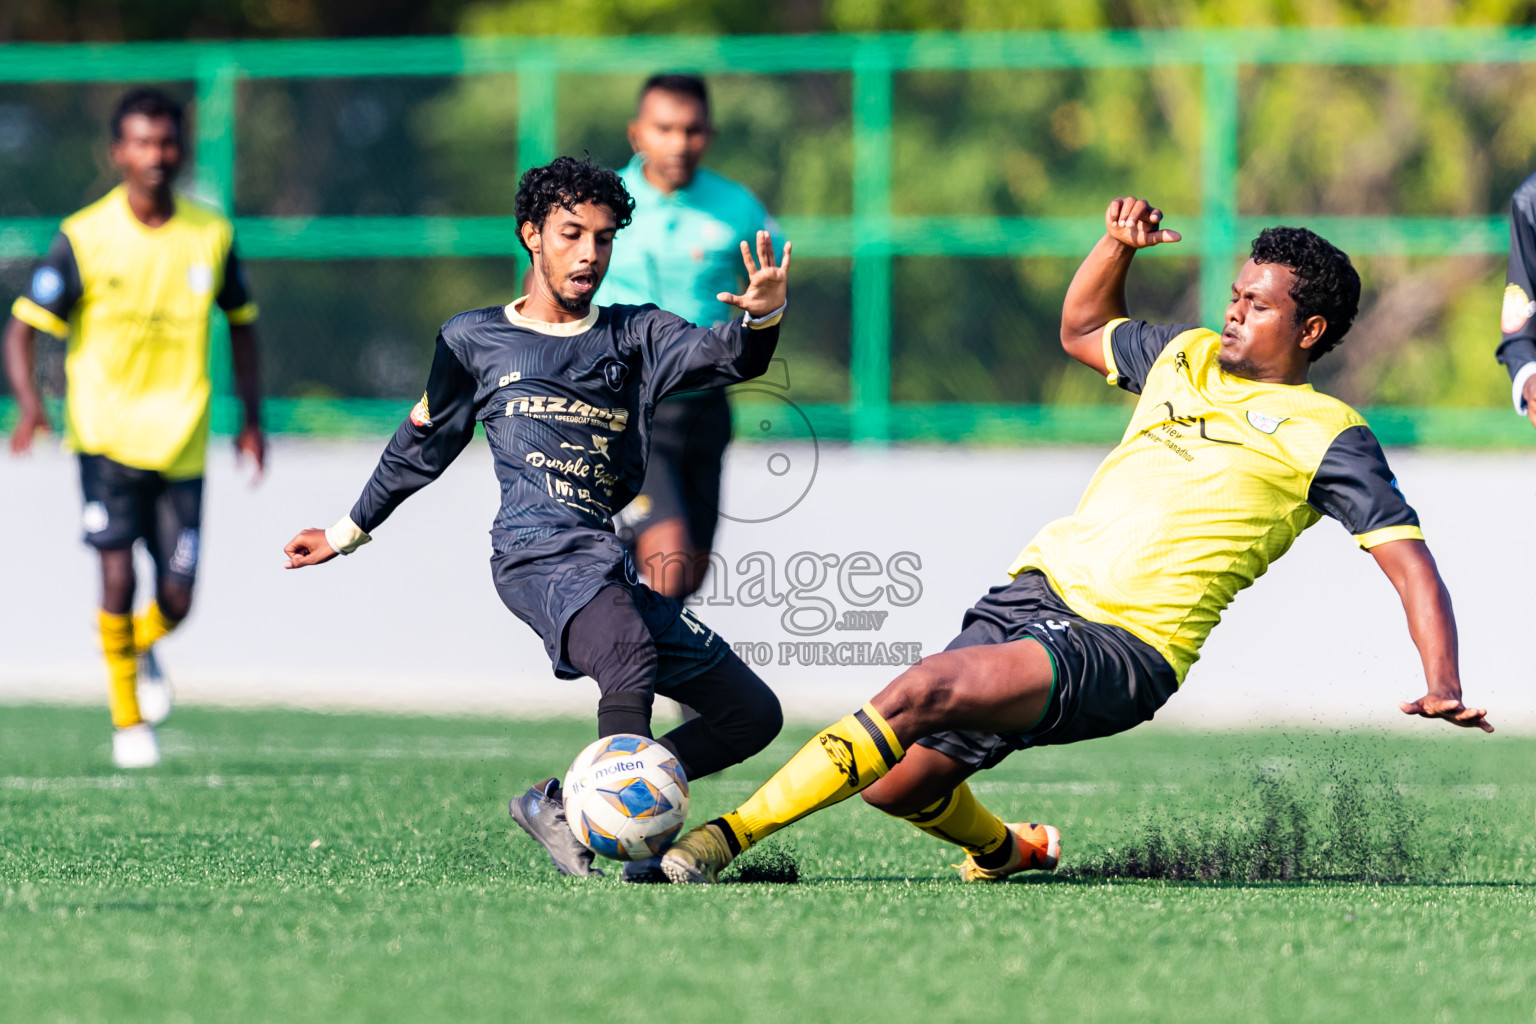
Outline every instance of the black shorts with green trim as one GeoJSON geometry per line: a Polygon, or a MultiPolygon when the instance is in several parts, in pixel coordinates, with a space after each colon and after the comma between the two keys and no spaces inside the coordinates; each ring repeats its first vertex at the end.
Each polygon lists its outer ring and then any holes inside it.
{"type": "Polygon", "coordinates": [[[1040,721],[1028,731],[1009,733],[954,730],[932,734],[917,741],[977,770],[993,767],[1015,750],[1036,746],[1071,743],[1112,735],[1149,720],[1179,687],[1173,667],[1154,648],[1121,627],[1086,620],[1071,610],[1038,571],[1031,570],[992,590],[966,613],[960,633],[945,650],[1004,643],[1027,638],[1038,640],[1051,657],[1054,674],[1052,694],[1040,721]]]}

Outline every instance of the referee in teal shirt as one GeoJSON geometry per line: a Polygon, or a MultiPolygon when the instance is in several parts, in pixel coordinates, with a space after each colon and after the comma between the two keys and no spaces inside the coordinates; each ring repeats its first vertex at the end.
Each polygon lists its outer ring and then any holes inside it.
{"type": "MultiPolygon", "coordinates": [[[[601,305],[652,303],[693,323],[714,326],[740,313],[715,299],[718,292],[738,292],[745,275],[739,244],[766,228],[780,244],[778,227],[749,189],[699,166],[714,135],[705,81],[692,75],[662,74],[650,77],[642,87],[628,137],[636,156],[619,174],[636,204],[632,224],[615,241],[608,272],[594,302],[601,305]]],[[[704,576],[718,520],[722,459],[731,435],[731,413],[723,390],[713,390],[671,397],[658,406],[653,423],[651,456],[641,493],[616,518],[616,523],[652,589],[682,600],[697,590],[704,576]]]]}

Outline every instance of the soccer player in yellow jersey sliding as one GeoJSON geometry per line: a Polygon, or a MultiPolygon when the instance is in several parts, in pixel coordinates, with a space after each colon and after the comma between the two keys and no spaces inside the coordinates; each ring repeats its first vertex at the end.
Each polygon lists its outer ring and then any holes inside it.
{"type": "Polygon", "coordinates": [[[1304,228],[1272,228],[1260,233],[1234,285],[1221,334],[1190,325],[1152,325],[1127,319],[1123,285],[1136,250],[1181,239],[1144,200],[1123,197],[1108,204],[1105,234],[1078,270],[1065,298],[1060,336],[1066,352],[1140,398],[1124,437],[1098,469],[1074,515],[1047,525],[1013,563],[1010,583],[994,588],[966,614],[961,632],[943,653],[921,660],[857,711],[819,733],[742,806],[687,833],[663,857],[663,869],[673,882],[711,882],[740,851],[806,815],[861,792],[867,802],[966,852],[960,871],[966,880],[997,880],[1022,870],[1055,868],[1060,852],[1060,833],[1045,824],[1007,824],[976,801],[965,780],[1018,749],[1108,736],[1147,721],[1178,687],[1226,605],[1323,514],[1340,521],[1373,556],[1400,595],[1428,683],[1425,695],[1400,705],[1402,712],[1493,732],[1483,709],[1463,706],[1454,619],[1447,590],[1374,436],[1356,411],[1309,386],[1309,365],[1341,341],[1358,310],[1359,279],[1345,254],[1304,228]]]}
{"type": "Polygon", "coordinates": [[[256,316],[236,257],[231,223],[219,213],[172,191],[184,154],[181,107],[162,93],[140,89],[124,95],[113,114],[111,155],[123,184],[64,221],[26,294],[16,300],[3,339],[5,366],[21,415],[10,442],[13,454],[28,452],[36,434],[51,428],[32,376],[35,329],[67,338],[65,441],[80,457],[85,541],[100,552],[102,597],[99,622],[114,732],[113,761],[119,768],[148,767],[160,761],[154,727],[170,711],[170,693],[152,654],[153,644],[180,624],[190,610],[199,550],[202,481],[211,408],[209,324],[213,304],[223,309],[230,325],[234,378],[245,414],[236,452],[253,459],[258,477],[265,466],[254,323],[256,316]],[[155,598],[134,617],[133,545],[143,539],[156,565],[155,598]]]}

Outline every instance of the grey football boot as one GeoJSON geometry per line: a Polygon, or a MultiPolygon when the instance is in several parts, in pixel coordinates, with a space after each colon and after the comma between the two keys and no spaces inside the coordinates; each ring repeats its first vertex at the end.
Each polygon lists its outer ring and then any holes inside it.
{"type": "Polygon", "coordinates": [[[575,876],[603,876],[603,871],[593,867],[594,854],[577,839],[569,826],[563,806],[563,798],[558,779],[550,778],[535,785],[522,795],[510,801],[509,810],[514,820],[548,852],[560,873],[575,876]]]}
{"type": "Polygon", "coordinates": [[[670,881],[661,868],[661,855],[648,858],[624,862],[621,877],[622,881],[628,883],[654,883],[665,884],[670,881]]]}

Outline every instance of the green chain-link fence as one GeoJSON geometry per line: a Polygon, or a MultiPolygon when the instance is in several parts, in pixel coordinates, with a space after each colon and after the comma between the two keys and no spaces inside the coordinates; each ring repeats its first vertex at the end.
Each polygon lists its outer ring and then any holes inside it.
{"type": "MultiPolygon", "coordinates": [[[[394,422],[426,365],[432,326],[460,308],[507,299],[522,265],[510,205],[519,169],[583,148],[614,163],[635,83],[655,69],[689,68],[710,75],[718,92],[725,168],[766,193],[797,250],[796,313],[786,340],[791,390],[820,436],[857,440],[1104,441],[1119,435],[1124,406],[1040,389],[1054,337],[1053,309],[1070,268],[1102,230],[1101,216],[1084,203],[1037,197],[1023,215],[989,215],[984,194],[971,209],[928,210],[902,191],[903,166],[938,174],[972,142],[904,155],[900,119],[910,106],[945,131],[945,76],[967,76],[972,96],[1040,87],[1039,74],[1071,75],[1082,97],[1100,82],[1146,75],[1167,109],[1148,113],[1128,99],[1124,117],[1171,135],[1188,202],[1163,202],[1186,242],[1156,251],[1147,272],[1150,312],[1219,321],[1234,267],[1260,226],[1280,220],[1312,226],[1362,261],[1479,258],[1485,277],[1508,243],[1502,215],[1417,216],[1259,215],[1238,202],[1246,104],[1262,69],[1303,64],[1323,69],[1520,65],[1536,60],[1536,29],[1349,29],[700,38],[432,38],[396,40],[88,45],[0,45],[0,140],[0,281],[13,294],[63,216],[111,182],[99,159],[109,99],[131,82],[177,83],[194,104],[194,188],[235,213],[239,243],[264,308],[272,427],[319,434],[374,431],[394,422]],[[780,152],[795,135],[815,136],[817,161],[793,160],[780,152]],[[989,330],[998,337],[979,354],[971,340],[989,330]],[[1183,111],[1177,98],[1180,83],[1198,104],[1183,111]],[[959,373],[968,360],[986,377],[959,373]]],[[[1523,443],[1519,422],[1505,408],[1376,408],[1373,415],[1387,441],[1456,444],[1523,443]]],[[[1087,100],[1066,99],[1052,110],[1051,132],[1065,138],[1087,100]]],[[[1122,167],[1116,192],[1158,193],[1122,167]]],[[[981,139],[1017,130],[1002,117],[972,133],[981,139]]],[[[214,341],[220,393],[227,391],[227,350],[214,341]]],[[[1489,309],[1487,372],[1492,376],[1497,312],[1489,309]]],[[[1022,195],[1033,189],[1028,165],[1016,173],[1022,195]]]]}

